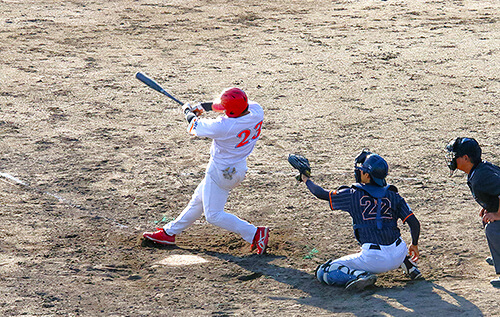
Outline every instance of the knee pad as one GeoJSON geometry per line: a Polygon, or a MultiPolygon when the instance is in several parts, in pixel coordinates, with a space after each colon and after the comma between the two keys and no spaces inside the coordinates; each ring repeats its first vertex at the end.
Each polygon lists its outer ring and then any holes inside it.
{"type": "Polygon", "coordinates": [[[330,260],[325,263],[317,266],[315,273],[316,278],[323,284],[326,284],[325,279],[324,281],[323,277],[325,273],[325,270],[329,270],[328,269],[332,260],[330,260]]]}
{"type": "Polygon", "coordinates": [[[343,265],[332,263],[332,259],[327,262],[317,267],[316,272],[316,278],[324,284],[330,285],[334,285],[343,286],[349,282],[356,279],[360,275],[367,272],[361,271],[355,271],[351,272],[349,268],[343,265]]]}

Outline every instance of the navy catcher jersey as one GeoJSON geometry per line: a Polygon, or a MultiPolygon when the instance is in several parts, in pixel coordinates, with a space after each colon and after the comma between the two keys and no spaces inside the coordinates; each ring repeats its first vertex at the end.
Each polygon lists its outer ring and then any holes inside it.
{"type": "Polygon", "coordinates": [[[469,174],[467,183],[475,200],[488,212],[497,212],[499,209],[500,187],[500,167],[488,162],[484,161],[476,166],[469,174]]]}
{"type": "Polygon", "coordinates": [[[400,232],[397,226],[398,218],[404,222],[413,214],[410,208],[404,199],[396,192],[387,189],[385,196],[381,198],[381,208],[382,228],[377,228],[377,200],[366,191],[362,189],[353,187],[342,187],[335,191],[329,192],[330,208],[333,210],[340,210],[347,211],[352,218],[356,238],[360,244],[368,243],[372,243],[384,245],[389,245],[395,242],[398,237],[400,237],[400,232]]]}

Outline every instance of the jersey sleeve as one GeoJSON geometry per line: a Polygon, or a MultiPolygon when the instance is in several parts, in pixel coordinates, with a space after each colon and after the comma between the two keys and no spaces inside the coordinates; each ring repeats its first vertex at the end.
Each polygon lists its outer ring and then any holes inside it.
{"type": "Polygon", "coordinates": [[[349,211],[351,206],[352,198],[352,189],[351,189],[347,187],[344,188],[342,187],[337,190],[333,190],[329,192],[329,196],[330,208],[333,210],[338,210],[349,211]]]}
{"type": "Polygon", "coordinates": [[[415,216],[409,205],[407,203],[401,196],[397,195],[399,199],[399,201],[397,205],[397,217],[401,219],[404,224],[409,218],[410,218],[415,216]]]}
{"type": "Polygon", "coordinates": [[[223,126],[221,118],[215,119],[206,119],[194,118],[190,123],[187,128],[188,133],[200,137],[206,137],[214,139],[214,138],[223,137],[227,133],[227,129],[223,126]]]}
{"type": "Polygon", "coordinates": [[[484,208],[489,212],[496,212],[499,210],[500,188],[500,169],[496,168],[490,168],[486,169],[481,169],[473,178],[469,180],[471,188],[472,193],[476,201],[484,208]]]}
{"type": "Polygon", "coordinates": [[[308,188],[313,195],[320,199],[325,200],[329,200],[329,192],[324,189],[318,185],[317,185],[310,179],[308,179],[306,183],[307,188],[308,188]]]}
{"type": "Polygon", "coordinates": [[[486,173],[481,173],[480,178],[480,184],[476,184],[475,189],[484,193],[488,195],[499,197],[500,195],[500,174],[498,173],[493,172],[493,173],[486,175],[486,173]]]}

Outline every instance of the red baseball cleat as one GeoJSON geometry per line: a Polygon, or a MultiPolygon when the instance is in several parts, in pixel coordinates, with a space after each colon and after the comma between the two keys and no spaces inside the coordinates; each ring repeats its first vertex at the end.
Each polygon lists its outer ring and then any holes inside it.
{"type": "Polygon", "coordinates": [[[251,247],[251,251],[257,249],[257,254],[261,255],[265,253],[266,251],[267,246],[269,238],[269,228],[267,227],[257,227],[257,231],[254,237],[251,247]]]}
{"type": "Polygon", "coordinates": [[[175,235],[167,235],[163,228],[157,228],[157,232],[145,232],[143,233],[143,237],[154,242],[165,245],[175,245],[175,235]]]}

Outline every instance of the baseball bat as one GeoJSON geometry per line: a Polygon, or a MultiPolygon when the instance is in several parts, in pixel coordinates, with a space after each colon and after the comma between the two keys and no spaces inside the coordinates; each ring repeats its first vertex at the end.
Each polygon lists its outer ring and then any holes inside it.
{"type": "Polygon", "coordinates": [[[139,72],[137,72],[135,76],[136,78],[151,88],[161,93],[170,98],[181,105],[184,105],[184,103],[180,101],[176,98],[163,89],[156,81],[150,78],[143,73],[139,72]]]}

